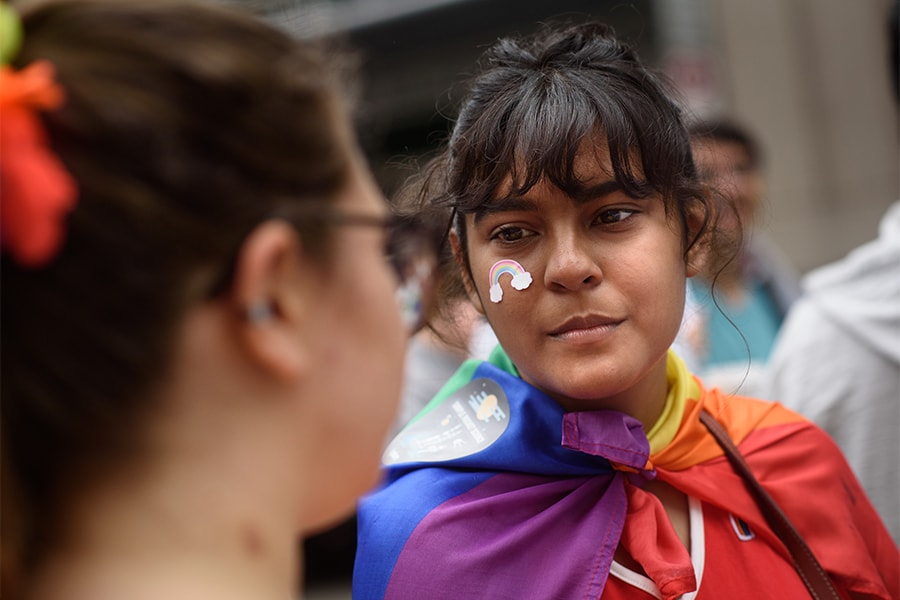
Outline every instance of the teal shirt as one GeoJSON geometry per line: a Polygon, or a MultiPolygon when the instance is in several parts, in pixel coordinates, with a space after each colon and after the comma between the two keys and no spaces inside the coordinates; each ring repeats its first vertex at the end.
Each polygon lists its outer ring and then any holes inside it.
{"type": "Polygon", "coordinates": [[[755,283],[741,302],[733,304],[717,294],[718,308],[711,300],[708,289],[695,290],[705,310],[706,318],[706,355],[703,363],[705,367],[709,367],[739,362],[745,363],[751,360],[758,363],[767,361],[781,322],[777,306],[765,287],[760,283],[755,283]]]}

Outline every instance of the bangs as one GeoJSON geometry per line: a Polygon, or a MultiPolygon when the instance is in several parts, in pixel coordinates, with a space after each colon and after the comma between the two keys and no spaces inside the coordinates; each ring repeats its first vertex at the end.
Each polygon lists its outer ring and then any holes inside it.
{"type": "Polygon", "coordinates": [[[535,74],[511,87],[511,93],[497,97],[463,135],[466,143],[458,146],[453,158],[460,163],[451,172],[471,175],[450,185],[458,194],[451,203],[464,214],[494,200],[501,185],[508,189],[508,195],[523,195],[542,180],[547,180],[574,199],[587,199],[593,196],[600,175],[614,178],[625,192],[636,199],[646,197],[659,188],[645,173],[642,163],[642,135],[638,128],[638,111],[646,109],[622,101],[622,91],[596,81],[596,77],[578,77],[578,72],[565,75],[557,72],[535,74]],[[600,155],[608,148],[612,173],[575,173],[576,156],[590,147],[600,155]]]}

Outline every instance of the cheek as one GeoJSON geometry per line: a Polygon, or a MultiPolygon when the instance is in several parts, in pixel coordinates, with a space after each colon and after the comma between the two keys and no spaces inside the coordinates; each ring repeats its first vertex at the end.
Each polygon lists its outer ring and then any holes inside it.
{"type": "MultiPolygon", "coordinates": [[[[338,315],[345,336],[347,369],[343,372],[350,374],[348,384],[363,389],[362,395],[370,398],[359,410],[372,416],[374,428],[389,423],[399,401],[406,337],[396,300],[393,276],[386,272],[373,271],[366,282],[358,281],[358,287],[352,294],[346,297],[338,315]]],[[[380,269],[383,264],[372,265],[380,269]]]]}
{"type": "Polygon", "coordinates": [[[380,444],[392,423],[400,397],[406,336],[394,295],[395,287],[392,276],[379,256],[344,276],[341,294],[332,293],[322,299],[327,306],[320,331],[327,340],[327,352],[323,352],[321,366],[334,390],[333,401],[344,406],[331,414],[346,434],[348,444],[358,444],[362,453],[371,453],[374,445],[380,444]]]}
{"type": "Polygon", "coordinates": [[[488,275],[484,272],[483,280],[479,285],[478,289],[484,308],[484,314],[497,336],[508,346],[512,340],[526,336],[535,322],[540,320],[536,312],[542,298],[542,289],[537,274],[531,274],[535,279],[530,286],[523,290],[514,289],[510,283],[510,276],[505,276],[501,279],[502,297],[499,303],[490,300],[490,283],[488,275]]]}
{"type": "Polygon", "coordinates": [[[326,340],[319,348],[314,370],[315,384],[309,391],[317,407],[311,416],[315,421],[314,434],[319,444],[319,452],[314,465],[316,472],[311,477],[323,499],[322,509],[332,515],[351,512],[356,498],[371,489],[377,482],[380,466],[380,457],[399,402],[402,380],[403,340],[399,318],[394,326],[386,313],[387,305],[380,311],[364,302],[365,296],[357,296],[358,305],[351,312],[347,304],[331,297],[332,305],[320,321],[320,331],[326,340]]]}
{"type": "Polygon", "coordinates": [[[646,280],[644,284],[643,310],[654,315],[653,320],[660,336],[667,337],[670,333],[673,339],[679,327],[683,317],[687,277],[687,267],[682,258],[678,256],[672,261],[661,261],[660,268],[655,271],[655,275],[646,280]]]}

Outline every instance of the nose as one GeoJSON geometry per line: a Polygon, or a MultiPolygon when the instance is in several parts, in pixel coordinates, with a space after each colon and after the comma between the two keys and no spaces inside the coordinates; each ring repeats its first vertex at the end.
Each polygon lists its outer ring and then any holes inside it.
{"type": "Polygon", "coordinates": [[[572,291],[599,285],[604,277],[598,261],[599,254],[596,242],[574,232],[570,232],[563,235],[556,236],[548,248],[548,256],[544,275],[545,285],[550,289],[555,289],[561,291],[568,290],[572,291]]]}

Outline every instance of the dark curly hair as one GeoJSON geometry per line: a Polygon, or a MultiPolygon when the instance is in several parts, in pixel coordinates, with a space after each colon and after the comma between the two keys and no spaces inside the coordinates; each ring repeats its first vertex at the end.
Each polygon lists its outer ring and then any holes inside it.
{"type": "MultiPolygon", "coordinates": [[[[712,211],[707,194],[698,179],[682,112],[668,83],[645,66],[630,47],[616,38],[613,28],[600,23],[573,24],[550,24],[530,37],[500,39],[482,58],[483,70],[472,82],[446,144],[420,174],[410,179],[396,197],[401,210],[443,213],[452,218],[465,248],[465,231],[459,218],[491,203],[500,184],[509,176],[512,195],[524,194],[541,180],[547,180],[573,198],[590,197],[593,190],[575,174],[575,159],[585,140],[606,139],[615,179],[625,192],[638,199],[657,192],[664,198],[667,212],[683,224],[685,252],[703,237],[709,226],[712,211]],[[688,214],[698,210],[704,215],[700,229],[688,228],[688,214]]],[[[445,299],[463,293],[459,274],[445,277],[445,299]]],[[[444,262],[448,268],[456,267],[453,261],[444,262]]]]}

